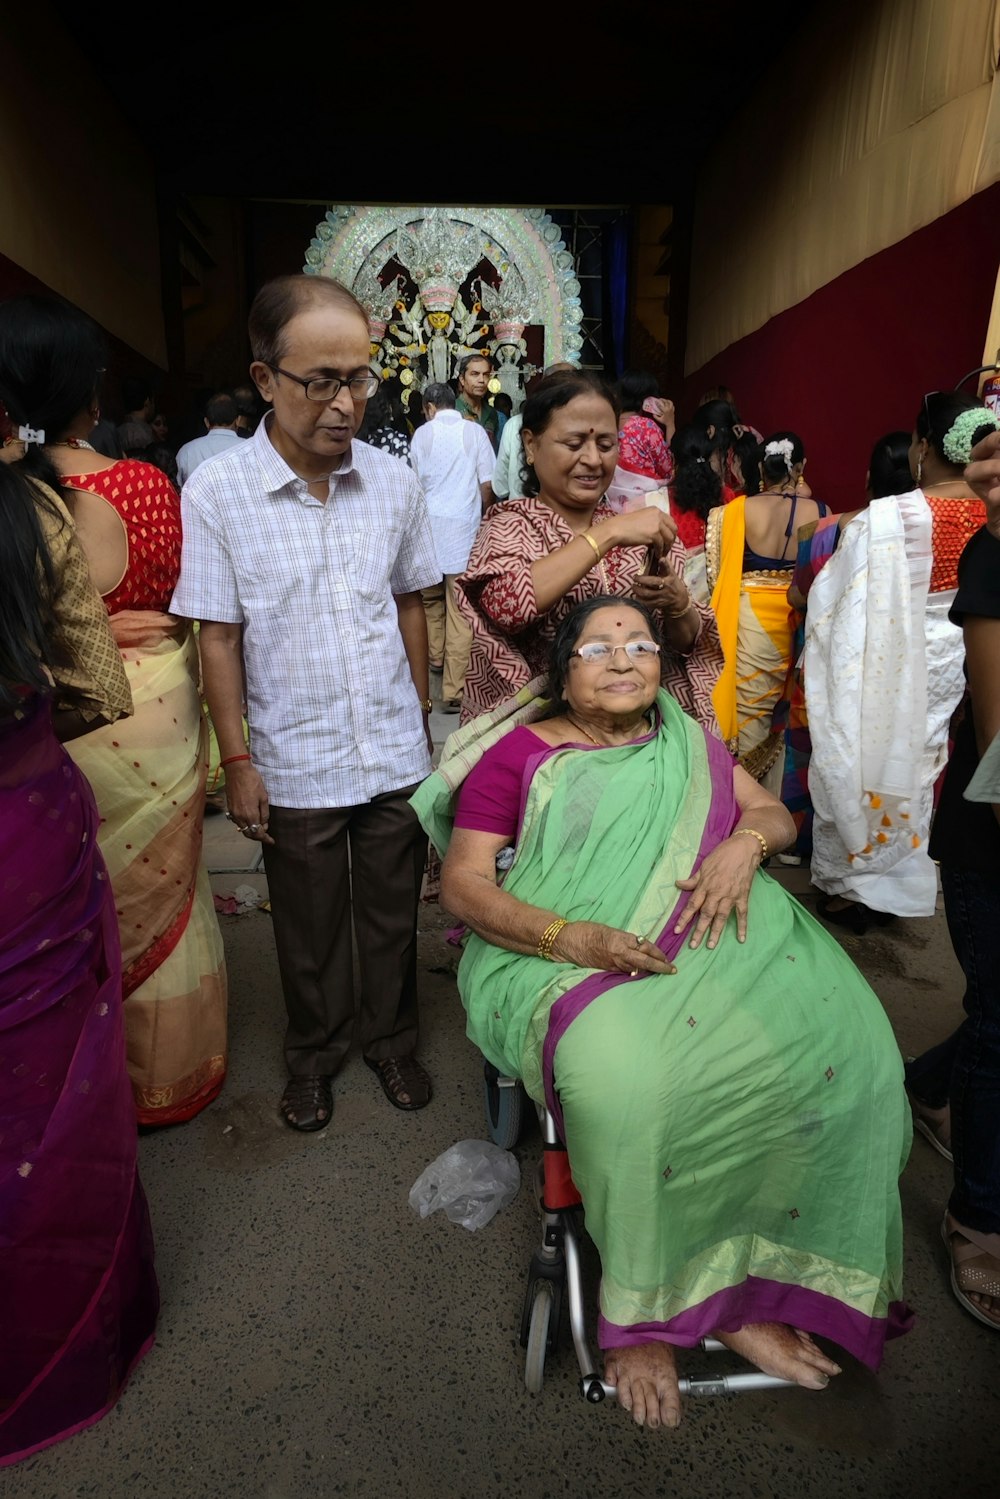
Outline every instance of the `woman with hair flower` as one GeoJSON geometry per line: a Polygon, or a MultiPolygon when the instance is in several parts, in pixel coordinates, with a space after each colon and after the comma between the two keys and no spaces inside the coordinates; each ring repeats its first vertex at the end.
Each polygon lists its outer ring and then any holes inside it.
{"type": "Polygon", "coordinates": [[[802,498],[797,486],[804,464],[804,446],[797,434],[787,431],[773,434],[764,445],[759,468],[763,487],[757,495],[740,496],[710,512],[706,531],[706,564],[712,605],[717,621],[726,665],[712,695],[723,737],[748,773],[777,795],[780,791],[783,771],[783,735],[772,727],[773,710],[783,693],[793,644],[787,594],[795,564],[798,527],[826,516],[828,507],[810,498],[802,498]]]}
{"type": "Polygon", "coordinates": [[[828,898],[819,907],[827,918],[861,932],[874,916],[930,916],[936,907],[937,877],[928,849],[934,785],[947,759],[950,720],[964,692],[962,633],[949,617],[958,584],[958,561],[966,545],[986,521],[986,510],[962,475],[973,445],[999,425],[981,402],[957,392],[935,392],[923,397],[909,452],[913,491],[876,500],[844,530],[838,549],[812,585],[807,616],[804,667],[812,746],[810,785],[814,807],[812,880],[828,898]]]}

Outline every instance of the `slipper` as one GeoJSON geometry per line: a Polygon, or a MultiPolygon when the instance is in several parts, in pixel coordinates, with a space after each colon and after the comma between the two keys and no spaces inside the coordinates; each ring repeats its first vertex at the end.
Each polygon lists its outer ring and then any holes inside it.
{"type": "Polygon", "coordinates": [[[950,1144],[950,1110],[947,1106],[943,1109],[933,1108],[919,1099],[907,1087],[906,1092],[911,1109],[913,1126],[915,1131],[920,1133],[946,1161],[953,1162],[953,1156],[950,1144]]]}
{"type": "Polygon", "coordinates": [[[1000,1304],[1000,1257],[989,1248],[986,1241],[998,1239],[998,1235],[984,1235],[959,1227],[946,1211],[942,1224],[941,1233],[950,1258],[950,1278],[953,1294],[966,1311],[987,1327],[1000,1331],[1000,1306],[992,1317],[970,1299],[969,1292],[992,1297],[1000,1304]]]}
{"type": "Polygon", "coordinates": [[[844,898],[821,893],[817,898],[816,906],[819,913],[826,921],[844,928],[859,936],[863,935],[867,932],[869,923],[867,909],[861,904],[853,901],[841,909],[831,909],[832,901],[844,898]]]}
{"type": "Polygon", "coordinates": [[[289,1127],[300,1132],[314,1132],[325,1128],[332,1118],[333,1106],[331,1079],[328,1075],[317,1074],[289,1077],[279,1105],[281,1113],[289,1127]],[[319,1117],[321,1110],[325,1112],[325,1117],[319,1117]]]}
{"type": "Polygon", "coordinates": [[[412,1053],[406,1056],[376,1060],[365,1057],[365,1062],[376,1074],[389,1101],[396,1107],[405,1111],[412,1111],[424,1108],[432,1099],[432,1086],[430,1077],[412,1053]]]}

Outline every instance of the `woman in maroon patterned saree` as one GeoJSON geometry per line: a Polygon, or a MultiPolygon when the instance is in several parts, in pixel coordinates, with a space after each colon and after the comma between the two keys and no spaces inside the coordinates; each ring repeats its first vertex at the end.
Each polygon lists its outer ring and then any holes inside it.
{"type": "Polygon", "coordinates": [[[711,610],[692,599],[684,581],[686,554],[673,520],[654,507],[616,515],[604,497],[613,480],[619,451],[617,397],[599,378],[585,371],[560,371],[543,378],[524,405],[522,429],[527,497],[494,506],[487,514],[474,545],[466,572],[456,581],[456,602],[473,635],[462,709],[462,723],[496,707],[544,672],[557,627],[576,604],[601,594],[635,598],[657,611],[663,640],[662,684],[687,712],[715,734],[718,730],[711,697],[724,663],[717,627],[711,610]]]}

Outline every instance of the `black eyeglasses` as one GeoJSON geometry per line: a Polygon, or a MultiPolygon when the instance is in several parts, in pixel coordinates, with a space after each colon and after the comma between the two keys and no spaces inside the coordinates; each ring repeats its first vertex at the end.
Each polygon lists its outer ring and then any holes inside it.
{"type": "Polygon", "coordinates": [[[380,386],[380,377],[370,370],[345,380],[338,377],[314,377],[305,379],[272,364],[267,365],[273,372],[291,380],[303,387],[307,399],[320,403],[326,403],[333,400],[344,385],[348,386],[352,399],[360,401],[369,399],[380,386]]]}

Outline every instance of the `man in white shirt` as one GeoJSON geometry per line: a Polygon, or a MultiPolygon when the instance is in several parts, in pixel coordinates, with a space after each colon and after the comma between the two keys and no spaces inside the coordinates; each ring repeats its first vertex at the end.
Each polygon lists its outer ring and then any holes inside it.
{"type": "Polygon", "coordinates": [[[426,496],[441,578],[433,587],[423,590],[431,665],[442,669],[442,706],[445,712],[459,712],[473,635],[457,610],[453,580],[465,570],[483,512],[489,502],[495,455],[484,428],[463,418],[456,409],[456,397],[449,386],[433,382],[423,389],[423,406],[426,422],[414,432],[410,448],[410,462],[426,496]]]}
{"type": "Polygon", "coordinates": [[[234,397],[221,391],[212,396],[206,405],[204,416],[206,435],[183,444],[177,455],[178,477],[182,486],[201,463],[219,454],[240,440],[236,428],[239,414],[234,397]]]}
{"type": "Polygon", "coordinates": [[[431,1081],[417,1060],[416,911],[427,846],[407,797],[430,769],[426,624],[419,590],[439,575],[424,497],[409,468],[353,438],[378,379],[370,372],[368,317],[349,291],[331,278],[282,276],[260,290],[250,311],[251,375],[270,411],[253,435],[201,467],[183,488],[183,561],[171,612],[199,620],[205,690],[226,771],[227,813],[246,838],[262,842],[288,1023],[285,1046],[288,1080],[280,1107],[295,1130],[321,1130],[332,1116],[332,1078],[346,1057],[355,1023],[351,913],[362,975],[357,1027],[363,1054],[393,1105],[408,1110],[430,1101],[431,1081]],[[251,741],[248,753],[241,725],[244,669],[251,741]]]}

